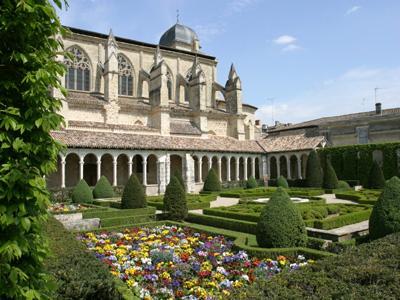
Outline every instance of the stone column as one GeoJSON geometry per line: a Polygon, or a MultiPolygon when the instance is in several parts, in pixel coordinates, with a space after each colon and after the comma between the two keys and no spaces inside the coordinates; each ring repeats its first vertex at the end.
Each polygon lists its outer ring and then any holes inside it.
{"type": "Polygon", "coordinates": [[[165,192],[167,182],[166,179],[166,156],[162,156],[164,157],[159,157],[157,160],[157,181],[159,189],[159,192],[160,194],[165,192]]]}
{"type": "MultiPolygon", "coordinates": [[[[266,158],[265,161],[267,165],[267,173],[270,178],[271,178],[271,159],[272,158],[268,159],[268,164],[266,158]]],[[[263,175],[265,175],[264,173],[263,175]]]]}
{"type": "Polygon", "coordinates": [[[207,156],[207,162],[208,172],[212,167],[212,157],[207,156]]]}
{"type": "Polygon", "coordinates": [[[100,179],[101,175],[101,156],[97,157],[97,181],[100,179]]]}
{"type": "Polygon", "coordinates": [[[251,173],[252,177],[255,178],[255,157],[251,157],[252,172],[251,173]]]}
{"type": "Polygon", "coordinates": [[[299,179],[302,179],[302,175],[301,164],[301,157],[297,156],[296,155],[297,159],[297,162],[298,176],[299,179]]]}
{"type": "Polygon", "coordinates": [[[165,158],[165,172],[166,182],[166,186],[170,181],[170,156],[168,153],[165,158]]]}
{"type": "Polygon", "coordinates": [[[143,170],[143,177],[142,184],[145,186],[147,186],[147,157],[144,157],[142,162],[143,170]]]}
{"type": "Polygon", "coordinates": [[[231,181],[231,171],[230,166],[231,158],[230,156],[227,160],[227,180],[228,182],[231,181]]]}
{"type": "Polygon", "coordinates": [[[79,176],[80,180],[82,180],[84,175],[84,157],[82,156],[80,157],[79,166],[79,176]]]}
{"type": "Polygon", "coordinates": [[[280,157],[279,157],[275,159],[277,163],[276,162],[277,166],[277,178],[281,177],[280,176],[280,157]]]}
{"type": "Polygon", "coordinates": [[[287,176],[288,178],[286,179],[292,179],[291,174],[291,167],[290,156],[285,156],[287,164],[287,176]]]}
{"type": "Polygon", "coordinates": [[[65,188],[65,170],[66,162],[66,158],[65,156],[61,156],[61,188],[65,188]]]}
{"type": "Polygon", "coordinates": [[[244,169],[243,167],[244,171],[244,180],[247,180],[248,179],[247,175],[248,169],[248,159],[246,156],[244,159],[244,169]]]}
{"type": "Polygon", "coordinates": [[[217,163],[218,165],[218,174],[220,182],[222,182],[222,178],[221,165],[221,157],[218,157],[217,163]]]}
{"type": "Polygon", "coordinates": [[[117,186],[117,157],[113,157],[113,186],[117,186]]]}
{"type": "Polygon", "coordinates": [[[199,158],[197,162],[198,166],[198,182],[201,183],[202,181],[202,158],[199,158]]]}
{"type": "Polygon", "coordinates": [[[132,174],[132,166],[133,162],[132,164],[133,157],[131,156],[130,156],[128,158],[128,172],[129,178],[132,174]]]}
{"type": "Polygon", "coordinates": [[[236,181],[239,181],[240,179],[240,157],[236,157],[236,181]]]}
{"type": "Polygon", "coordinates": [[[194,172],[195,171],[194,164],[194,160],[192,156],[188,153],[185,154],[184,165],[184,173],[183,173],[185,177],[184,178],[186,187],[186,191],[190,193],[195,191],[194,190],[195,175],[194,172]]]}

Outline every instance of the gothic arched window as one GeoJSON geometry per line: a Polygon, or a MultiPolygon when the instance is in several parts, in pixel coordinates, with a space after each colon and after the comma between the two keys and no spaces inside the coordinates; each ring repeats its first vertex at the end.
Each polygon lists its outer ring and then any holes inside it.
{"type": "Polygon", "coordinates": [[[118,84],[118,94],[121,95],[125,95],[132,96],[133,94],[133,77],[132,66],[124,56],[120,55],[118,55],[118,67],[119,71],[118,84]]]}
{"type": "Polygon", "coordinates": [[[64,58],[64,63],[67,67],[67,71],[65,77],[65,86],[67,89],[89,91],[90,89],[90,64],[89,60],[83,52],[83,51],[76,47],[71,48],[66,50],[72,54],[72,59],[66,55],[64,58]]]}
{"type": "Polygon", "coordinates": [[[172,81],[172,77],[170,73],[168,71],[167,76],[167,83],[168,95],[168,99],[171,100],[172,100],[172,86],[173,88],[172,81]]]}

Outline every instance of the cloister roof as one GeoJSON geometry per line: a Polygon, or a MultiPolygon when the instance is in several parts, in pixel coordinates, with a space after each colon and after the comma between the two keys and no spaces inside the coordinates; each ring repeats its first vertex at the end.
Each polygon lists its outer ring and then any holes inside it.
{"type": "Polygon", "coordinates": [[[314,149],[325,145],[326,141],[325,137],[321,136],[308,137],[304,134],[296,134],[298,135],[276,136],[268,136],[263,139],[258,141],[260,145],[267,153],[276,152],[298,151],[303,150],[309,150],[314,149]]]}
{"type": "Polygon", "coordinates": [[[108,132],[73,130],[52,131],[52,137],[72,148],[105,148],[122,149],[165,150],[180,150],[203,151],[226,152],[257,153],[262,153],[264,152],[260,145],[255,141],[242,141],[229,137],[210,136],[209,138],[190,138],[174,136],[146,135],[124,133],[108,132]]]}

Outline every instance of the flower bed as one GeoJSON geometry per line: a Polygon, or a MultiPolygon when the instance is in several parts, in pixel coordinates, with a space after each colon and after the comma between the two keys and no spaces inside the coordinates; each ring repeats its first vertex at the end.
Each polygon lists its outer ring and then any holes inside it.
{"type": "Polygon", "coordinates": [[[68,213],[86,211],[84,210],[90,209],[90,207],[80,204],[57,203],[53,203],[49,206],[48,210],[49,212],[54,213],[68,213]]]}
{"type": "Polygon", "coordinates": [[[244,251],[232,252],[232,242],[221,236],[212,236],[202,233],[194,232],[191,228],[164,225],[151,228],[135,228],[121,232],[91,232],[79,235],[79,239],[101,260],[110,266],[111,273],[123,280],[134,292],[138,297],[150,299],[167,299],[175,297],[181,299],[215,299],[229,295],[233,290],[249,284],[260,278],[268,278],[280,272],[293,270],[307,264],[304,257],[299,256],[297,260],[290,262],[286,257],[280,256],[277,260],[250,258],[244,251]]]}

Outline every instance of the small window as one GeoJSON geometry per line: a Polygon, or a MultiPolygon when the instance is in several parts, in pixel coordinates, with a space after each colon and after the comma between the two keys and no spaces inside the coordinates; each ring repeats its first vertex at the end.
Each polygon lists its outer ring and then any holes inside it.
{"type": "Polygon", "coordinates": [[[119,95],[123,95],[132,96],[133,94],[133,77],[132,66],[123,55],[118,55],[118,66],[119,70],[118,85],[118,93],[119,95]]]}
{"type": "Polygon", "coordinates": [[[67,67],[67,71],[65,77],[65,88],[75,90],[90,91],[90,67],[89,60],[83,53],[80,49],[76,47],[71,48],[66,50],[72,54],[72,59],[66,55],[64,58],[64,63],[67,67]]]}

